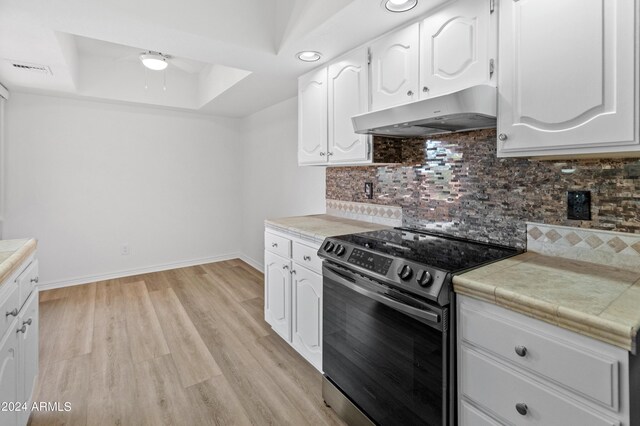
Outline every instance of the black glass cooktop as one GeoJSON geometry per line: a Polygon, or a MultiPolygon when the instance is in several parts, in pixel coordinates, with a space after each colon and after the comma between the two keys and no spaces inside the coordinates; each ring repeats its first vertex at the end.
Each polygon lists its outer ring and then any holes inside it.
{"type": "Polygon", "coordinates": [[[488,263],[510,257],[523,252],[524,250],[488,244],[421,231],[400,228],[332,237],[333,239],[347,242],[379,254],[384,254],[426,265],[448,272],[457,272],[473,268],[488,263]]]}

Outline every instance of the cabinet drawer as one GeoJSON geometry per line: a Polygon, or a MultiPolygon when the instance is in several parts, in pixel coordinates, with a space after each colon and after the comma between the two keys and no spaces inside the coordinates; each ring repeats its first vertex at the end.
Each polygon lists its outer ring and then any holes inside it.
{"type": "Polygon", "coordinates": [[[616,360],[568,341],[560,341],[556,338],[513,321],[499,316],[467,308],[466,303],[460,303],[459,333],[462,340],[487,350],[496,355],[540,375],[553,382],[616,411],[619,405],[618,382],[619,366],[616,360]]]}
{"type": "Polygon", "coordinates": [[[317,256],[317,252],[320,247],[314,247],[308,246],[294,241],[293,246],[293,260],[300,265],[304,266],[316,272],[321,273],[322,269],[322,260],[317,256]]]}
{"type": "Polygon", "coordinates": [[[16,318],[19,310],[20,310],[19,295],[19,289],[17,284],[12,279],[0,287],[0,338],[4,335],[6,331],[16,318]],[[16,314],[7,314],[12,312],[16,314]]]}
{"type": "Polygon", "coordinates": [[[499,423],[469,404],[467,401],[461,400],[460,403],[460,426],[500,426],[500,423],[499,423]]]}
{"type": "Polygon", "coordinates": [[[266,250],[274,253],[286,258],[291,258],[291,240],[286,238],[269,232],[265,232],[265,248],[266,250]]]}
{"type": "Polygon", "coordinates": [[[17,281],[19,288],[19,305],[21,306],[25,303],[29,296],[35,288],[37,284],[38,280],[38,260],[33,260],[22,273],[18,276],[17,281]]]}
{"type": "Polygon", "coordinates": [[[618,421],[593,412],[578,403],[568,399],[538,383],[532,381],[510,369],[498,362],[463,345],[461,349],[459,370],[463,372],[460,379],[460,391],[463,395],[512,424],[525,425],[542,425],[546,426],[561,425],[607,426],[620,425],[618,421]],[[526,412],[522,414],[516,408],[516,404],[526,404],[526,412]]]}

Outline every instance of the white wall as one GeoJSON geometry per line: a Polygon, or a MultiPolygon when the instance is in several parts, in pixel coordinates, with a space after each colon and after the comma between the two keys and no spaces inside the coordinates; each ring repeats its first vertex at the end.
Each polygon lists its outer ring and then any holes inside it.
{"type": "Polygon", "coordinates": [[[325,167],[297,167],[297,98],[291,98],[247,117],[241,120],[243,157],[242,226],[242,253],[256,266],[263,266],[264,234],[264,219],[291,216],[325,213],[325,167]]]}
{"type": "MultiPolygon", "coordinates": [[[[241,146],[238,120],[206,117],[164,110],[27,94],[13,93],[6,109],[6,216],[3,239],[34,237],[39,239],[39,254],[42,284],[61,282],[84,282],[111,274],[121,275],[127,271],[235,254],[242,248],[237,233],[241,226],[241,146]],[[130,243],[131,255],[120,255],[121,243],[130,243]]],[[[261,173],[272,170],[269,159],[256,157],[261,173]]],[[[286,159],[295,163],[288,152],[269,155],[280,164],[286,159]]],[[[279,140],[268,144],[277,149],[285,149],[285,142],[279,140]]],[[[260,133],[254,132],[250,140],[255,146],[260,133]]],[[[252,171],[250,178],[262,182],[262,177],[252,171]]],[[[287,131],[286,150],[292,136],[287,131]]],[[[251,118],[248,123],[256,123],[260,118],[251,118]]],[[[287,183],[286,190],[292,190],[292,183],[287,183]]]]}

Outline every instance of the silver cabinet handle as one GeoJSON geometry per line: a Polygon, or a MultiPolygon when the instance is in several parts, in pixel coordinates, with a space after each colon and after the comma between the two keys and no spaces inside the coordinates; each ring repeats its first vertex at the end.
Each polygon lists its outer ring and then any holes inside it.
{"type": "Polygon", "coordinates": [[[328,151],[327,156],[331,156],[335,154],[333,152],[329,152],[328,151]]]}
{"type": "Polygon", "coordinates": [[[303,256],[303,260],[308,261],[312,260],[311,259],[311,258],[312,257],[305,255],[303,256]]]}
{"type": "Polygon", "coordinates": [[[7,317],[11,315],[12,316],[16,316],[18,315],[18,311],[17,308],[15,308],[11,311],[7,311],[5,316],[7,317]]]}
{"type": "Polygon", "coordinates": [[[288,270],[289,268],[289,266],[287,265],[283,265],[282,269],[284,270],[288,270]]]}
{"type": "Polygon", "coordinates": [[[293,275],[297,274],[296,273],[296,270],[292,270],[289,272],[293,275]]]}
{"type": "Polygon", "coordinates": [[[517,355],[521,357],[525,357],[527,354],[527,348],[524,346],[523,346],[520,345],[515,347],[515,351],[517,355]]]}
{"type": "Polygon", "coordinates": [[[32,323],[32,318],[27,319],[29,320],[23,322],[23,325],[31,325],[32,323]]]}
{"type": "Polygon", "coordinates": [[[320,152],[320,156],[325,156],[325,152],[320,152]]]}
{"type": "Polygon", "coordinates": [[[22,324],[24,325],[15,332],[20,333],[25,333],[27,328],[27,325],[22,324]]]}
{"type": "Polygon", "coordinates": [[[410,90],[407,92],[407,96],[413,96],[413,94],[414,94],[412,90],[410,90]]]}
{"type": "Polygon", "coordinates": [[[517,403],[516,406],[515,406],[518,413],[524,416],[527,415],[528,411],[528,407],[527,404],[523,403],[517,403]]]}
{"type": "Polygon", "coordinates": [[[278,247],[278,244],[276,243],[272,243],[272,245],[271,246],[275,248],[276,247],[278,247]]]}
{"type": "Polygon", "coordinates": [[[36,278],[32,278],[30,281],[30,282],[35,283],[37,284],[39,281],[39,277],[34,277],[36,278]]]}
{"type": "Polygon", "coordinates": [[[498,139],[501,141],[505,141],[509,138],[508,137],[506,134],[502,133],[501,133],[498,135],[498,139]]]}
{"type": "Polygon", "coordinates": [[[426,93],[427,92],[429,92],[429,88],[426,86],[424,86],[422,90],[422,91],[426,93]]]}

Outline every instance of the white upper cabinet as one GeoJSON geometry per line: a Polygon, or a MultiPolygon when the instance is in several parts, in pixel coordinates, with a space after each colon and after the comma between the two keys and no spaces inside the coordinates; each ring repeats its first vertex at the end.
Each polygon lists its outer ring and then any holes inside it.
{"type": "Polygon", "coordinates": [[[629,152],[640,150],[637,137],[637,117],[638,75],[635,67],[637,56],[635,22],[638,12],[634,6],[634,0],[504,0],[500,2],[499,21],[499,57],[498,156],[560,155],[629,152]]]}
{"type": "Polygon", "coordinates": [[[323,68],[305,75],[299,78],[298,101],[298,164],[325,164],[327,160],[327,69],[323,68]]]}
{"type": "Polygon", "coordinates": [[[328,163],[345,163],[364,162],[369,160],[369,136],[354,133],[351,117],[368,111],[368,49],[360,49],[343,57],[328,67],[328,163]]]}
{"type": "Polygon", "coordinates": [[[419,99],[418,89],[419,85],[419,49],[420,33],[419,22],[410,26],[395,32],[374,42],[371,46],[371,66],[372,88],[371,98],[372,104],[372,110],[378,110],[419,99]]]}
{"type": "Polygon", "coordinates": [[[428,17],[422,22],[420,57],[420,97],[424,98],[443,94],[463,89],[478,84],[489,83],[490,77],[489,49],[491,41],[490,0],[457,0],[428,17]]]}

